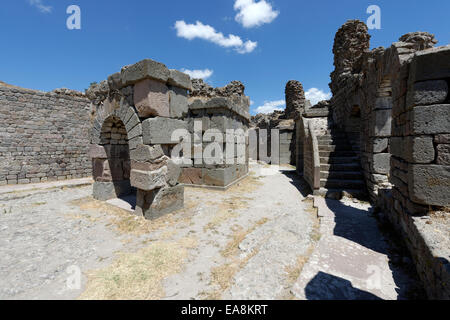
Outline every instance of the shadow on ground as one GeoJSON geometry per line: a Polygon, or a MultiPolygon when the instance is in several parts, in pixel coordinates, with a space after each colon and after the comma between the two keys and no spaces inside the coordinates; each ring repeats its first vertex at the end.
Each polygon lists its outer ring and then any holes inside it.
{"type": "Polygon", "coordinates": [[[290,183],[295,186],[302,195],[302,196],[306,198],[307,196],[312,194],[312,191],[308,184],[304,179],[303,177],[298,175],[295,170],[281,170],[281,173],[288,177],[290,179],[290,183]]]}
{"type": "Polygon", "coordinates": [[[306,298],[309,300],[382,300],[378,297],[368,292],[353,287],[350,281],[328,274],[323,272],[319,272],[308,284],[305,290],[306,298]]]}
{"type": "Polygon", "coordinates": [[[389,268],[391,269],[396,286],[396,290],[398,294],[397,300],[414,299],[423,299],[426,297],[424,289],[421,285],[417,274],[411,259],[407,250],[398,238],[393,238],[395,234],[385,231],[390,226],[382,225],[371,212],[359,209],[345,204],[341,201],[326,199],[326,203],[329,209],[335,213],[335,227],[333,233],[336,236],[341,237],[365,247],[371,250],[378,252],[387,256],[389,260],[389,268]]]}

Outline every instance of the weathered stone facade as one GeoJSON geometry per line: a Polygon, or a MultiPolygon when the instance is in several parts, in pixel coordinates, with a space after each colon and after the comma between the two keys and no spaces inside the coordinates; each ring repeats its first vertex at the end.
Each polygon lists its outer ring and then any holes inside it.
{"type": "Polygon", "coordinates": [[[193,89],[189,96],[189,116],[185,118],[192,141],[193,149],[191,153],[190,164],[183,164],[180,182],[191,185],[227,188],[239,180],[247,176],[249,160],[248,146],[249,144],[248,131],[250,116],[249,112],[250,100],[244,93],[245,87],[240,81],[234,81],[222,88],[213,88],[196,78],[193,82],[193,89]]]}
{"type": "Polygon", "coordinates": [[[99,84],[93,84],[86,93],[93,103],[96,114],[93,124],[90,153],[94,166],[94,197],[100,200],[105,200],[129,194],[137,190],[136,214],[152,219],[182,208],[184,203],[184,185],[190,185],[226,188],[248,174],[248,141],[246,137],[249,119],[249,98],[244,95],[244,85],[236,81],[225,87],[213,89],[199,80],[194,80],[194,87],[189,76],[176,70],[169,70],[164,64],[148,59],[126,67],[99,84]],[[217,158],[208,156],[210,149],[218,146],[221,157],[217,158]],[[241,158],[236,157],[236,150],[243,150],[241,158]],[[230,158],[227,148],[235,152],[230,158]]]}
{"type": "Polygon", "coordinates": [[[432,48],[437,42],[431,34],[424,32],[407,33],[388,48],[379,48],[369,51],[369,36],[365,24],[356,20],[350,20],[337,32],[333,49],[335,56],[335,70],[331,75],[331,88],[333,96],[328,107],[329,115],[324,112],[322,116],[327,132],[313,133],[320,120],[310,120],[312,114],[305,113],[297,123],[300,133],[304,133],[304,177],[314,191],[322,187],[335,186],[341,190],[352,189],[367,189],[371,200],[403,236],[415,262],[419,274],[431,299],[450,299],[450,275],[448,225],[448,215],[450,204],[450,168],[449,164],[450,100],[449,92],[450,80],[450,46],[432,48]],[[346,172],[343,167],[357,166],[356,159],[362,166],[364,184],[357,183],[357,172],[346,172]],[[331,152],[328,164],[324,163],[327,148],[331,152]],[[349,148],[336,142],[348,141],[349,148]],[[332,180],[339,176],[340,185],[332,180]],[[333,167],[340,174],[330,172],[333,167]],[[345,184],[346,176],[351,177],[345,184]]]}
{"type": "Polygon", "coordinates": [[[252,118],[252,129],[251,134],[253,134],[256,140],[255,149],[251,152],[253,160],[260,160],[268,163],[277,164],[288,164],[295,165],[298,161],[302,161],[303,153],[297,151],[298,146],[297,141],[302,144],[303,139],[297,139],[297,134],[295,120],[299,118],[306,108],[310,107],[310,102],[306,99],[302,84],[294,79],[287,82],[285,90],[286,108],[284,111],[276,111],[270,114],[258,114],[252,118]],[[279,148],[275,150],[276,155],[272,155],[272,143],[278,142],[279,148]],[[300,157],[300,159],[295,158],[300,157]]]}
{"type": "Polygon", "coordinates": [[[11,184],[25,184],[67,179],[87,177],[91,175],[91,162],[87,155],[87,151],[89,147],[90,111],[89,100],[81,93],[65,89],[61,89],[46,93],[37,91],[0,85],[0,134],[1,138],[0,151],[0,185],[11,184]]]}

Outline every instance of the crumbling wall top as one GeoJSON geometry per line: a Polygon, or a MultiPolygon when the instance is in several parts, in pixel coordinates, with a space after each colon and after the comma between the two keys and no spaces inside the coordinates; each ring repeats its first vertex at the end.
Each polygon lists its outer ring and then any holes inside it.
{"type": "Polygon", "coordinates": [[[286,102],[286,109],[285,111],[287,119],[297,119],[301,114],[305,107],[306,99],[304,90],[302,85],[299,81],[295,80],[291,80],[287,82],[285,90],[286,102]]]}

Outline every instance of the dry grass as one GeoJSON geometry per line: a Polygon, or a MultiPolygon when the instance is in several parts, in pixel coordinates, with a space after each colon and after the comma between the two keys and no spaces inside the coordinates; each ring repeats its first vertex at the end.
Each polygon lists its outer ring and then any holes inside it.
{"type": "Polygon", "coordinates": [[[197,246],[197,241],[193,238],[186,238],[176,242],[156,242],[147,247],[142,249],[135,253],[120,253],[117,259],[109,266],[103,269],[93,271],[88,274],[88,281],[86,289],[79,298],[81,300],[154,300],[164,298],[164,291],[162,285],[162,280],[171,275],[181,272],[185,260],[188,254],[188,250],[197,246]]]}
{"type": "Polygon", "coordinates": [[[218,203],[216,202],[207,202],[208,205],[217,209],[214,214],[209,223],[204,227],[204,231],[212,230],[223,224],[225,222],[231,219],[239,216],[239,210],[249,208],[248,201],[253,200],[250,198],[239,196],[232,196],[224,199],[218,203]]]}
{"type": "Polygon", "coordinates": [[[203,292],[200,296],[206,300],[217,300],[221,299],[222,293],[230,287],[233,283],[233,279],[236,273],[247,265],[248,261],[258,253],[258,248],[255,249],[244,258],[237,258],[239,244],[244,240],[246,236],[255,230],[259,226],[263,225],[269,221],[267,218],[263,218],[255,223],[252,227],[246,230],[242,230],[242,228],[237,229],[234,233],[231,240],[227,245],[225,249],[221,251],[222,256],[231,260],[223,265],[211,269],[211,279],[210,284],[214,289],[209,292],[203,292]]]}
{"type": "MultiPolygon", "coordinates": [[[[311,213],[314,217],[314,222],[310,234],[310,238],[312,241],[305,254],[298,257],[296,262],[294,265],[286,266],[285,271],[287,275],[285,279],[286,288],[291,288],[300,276],[303,269],[313,252],[317,244],[321,240],[320,225],[320,220],[318,217],[318,209],[313,207],[313,201],[307,200],[306,203],[310,205],[305,211],[311,213]]],[[[295,300],[296,298],[289,289],[288,289],[281,295],[280,299],[285,300],[295,300]]]]}
{"type": "Polygon", "coordinates": [[[248,255],[244,259],[239,259],[235,257],[232,258],[232,262],[211,269],[211,280],[210,285],[214,287],[215,289],[209,292],[205,292],[201,294],[202,298],[205,300],[220,300],[224,291],[226,291],[233,283],[233,279],[236,273],[247,265],[248,261],[258,253],[258,249],[255,249],[248,255]]]}
{"type": "MultiPolygon", "coordinates": [[[[142,235],[173,226],[177,224],[186,223],[190,222],[193,212],[198,203],[194,201],[187,201],[184,208],[175,212],[163,216],[154,220],[147,220],[143,217],[138,217],[127,211],[109,204],[105,202],[96,200],[91,197],[87,197],[79,200],[72,201],[71,204],[77,206],[83,210],[89,212],[93,211],[106,214],[111,223],[117,231],[123,234],[142,235]]],[[[78,215],[73,218],[86,218],[90,216],[78,215]]],[[[99,220],[101,218],[95,218],[99,220]]]]}
{"type": "Polygon", "coordinates": [[[239,250],[239,246],[242,241],[246,238],[246,236],[253,232],[256,228],[268,222],[270,220],[267,218],[263,218],[255,223],[252,227],[246,230],[239,230],[235,231],[230,242],[227,245],[224,250],[221,251],[222,256],[226,258],[233,256],[237,254],[239,250]]]}

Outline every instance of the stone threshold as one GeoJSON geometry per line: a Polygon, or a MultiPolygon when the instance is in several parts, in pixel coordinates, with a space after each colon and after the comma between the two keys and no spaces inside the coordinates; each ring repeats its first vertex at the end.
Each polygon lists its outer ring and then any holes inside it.
{"type": "Polygon", "coordinates": [[[202,185],[188,184],[181,184],[182,186],[187,187],[197,188],[213,190],[226,191],[230,188],[236,184],[240,182],[249,176],[249,173],[247,173],[247,174],[234,181],[228,185],[223,187],[219,186],[202,185]]]}

